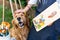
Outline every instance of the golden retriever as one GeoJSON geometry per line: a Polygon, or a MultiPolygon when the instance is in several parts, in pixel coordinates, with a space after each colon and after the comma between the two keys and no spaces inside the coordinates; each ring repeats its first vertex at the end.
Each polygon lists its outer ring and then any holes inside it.
{"type": "Polygon", "coordinates": [[[14,18],[12,21],[13,26],[11,30],[10,31],[11,37],[15,37],[16,40],[27,40],[27,39],[29,32],[29,27],[28,26],[29,24],[27,15],[21,13],[17,15],[19,17],[14,18]]]}

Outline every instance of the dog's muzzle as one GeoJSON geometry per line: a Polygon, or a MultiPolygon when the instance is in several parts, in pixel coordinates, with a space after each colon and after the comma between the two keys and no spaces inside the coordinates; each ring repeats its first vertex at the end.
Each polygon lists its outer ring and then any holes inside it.
{"type": "Polygon", "coordinates": [[[17,18],[20,28],[23,28],[24,26],[23,20],[19,17],[17,18]]]}

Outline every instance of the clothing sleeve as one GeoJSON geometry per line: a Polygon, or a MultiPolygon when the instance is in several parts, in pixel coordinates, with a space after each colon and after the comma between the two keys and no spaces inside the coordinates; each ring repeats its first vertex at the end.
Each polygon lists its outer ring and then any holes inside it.
{"type": "Polygon", "coordinates": [[[37,4],[37,1],[39,0],[32,0],[28,1],[28,4],[37,4]]]}

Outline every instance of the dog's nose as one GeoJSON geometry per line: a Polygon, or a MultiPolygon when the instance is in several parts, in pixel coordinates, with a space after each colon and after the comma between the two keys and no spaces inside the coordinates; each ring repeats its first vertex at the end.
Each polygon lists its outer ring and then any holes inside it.
{"type": "Polygon", "coordinates": [[[21,19],[22,18],[18,17],[17,20],[20,21],[21,19]]]}

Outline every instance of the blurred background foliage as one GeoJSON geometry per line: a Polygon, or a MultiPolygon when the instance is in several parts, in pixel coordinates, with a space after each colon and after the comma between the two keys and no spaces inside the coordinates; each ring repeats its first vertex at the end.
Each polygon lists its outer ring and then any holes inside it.
{"type": "MultiPolygon", "coordinates": [[[[27,3],[27,1],[25,0],[20,0],[23,7],[25,7],[27,3]]],[[[18,5],[19,4],[18,0],[17,1],[18,5]]],[[[13,2],[15,1],[13,0],[12,0],[13,2]]],[[[10,0],[8,0],[8,1],[9,1],[10,0]]]]}
{"type": "MultiPolygon", "coordinates": [[[[5,19],[4,19],[7,23],[8,21],[11,25],[11,28],[12,26],[11,22],[13,18],[12,15],[11,9],[7,7],[5,7],[5,15],[4,13],[5,19]]],[[[2,23],[2,19],[3,11],[3,5],[0,5],[0,25],[2,23]]]]}
{"type": "MultiPolygon", "coordinates": [[[[5,21],[10,23],[11,25],[12,28],[12,23],[11,23],[13,18],[11,9],[7,6],[5,8],[5,21]]],[[[0,25],[2,21],[2,17],[3,9],[3,5],[0,5],[0,25]]],[[[21,3],[24,8],[26,5],[26,0],[21,0],[21,3]]],[[[14,0],[12,0],[13,2],[14,4],[14,0]]],[[[17,2],[19,5],[18,1],[17,2]]],[[[8,1],[10,0],[6,0],[8,1]]]]}
{"type": "MultiPolygon", "coordinates": [[[[5,9],[5,21],[10,23],[11,24],[11,28],[12,26],[11,22],[13,18],[12,16],[12,13],[10,7],[6,6],[5,9]]],[[[2,21],[2,15],[3,11],[2,13],[3,9],[3,5],[0,5],[0,25],[2,21]]],[[[29,17],[30,19],[30,26],[31,28],[33,24],[32,23],[32,19],[33,19],[31,10],[30,12],[31,12],[29,17]]],[[[27,1],[25,0],[21,0],[22,5],[24,8],[27,4],[27,1]]],[[[14,0],[12,0],[13,2],[14,4],[14,0]]],[[[18,1],[17,2],[19,5],[18,1]]],[[[6,0],[8,1],[10,0],[6,0]]]]}

